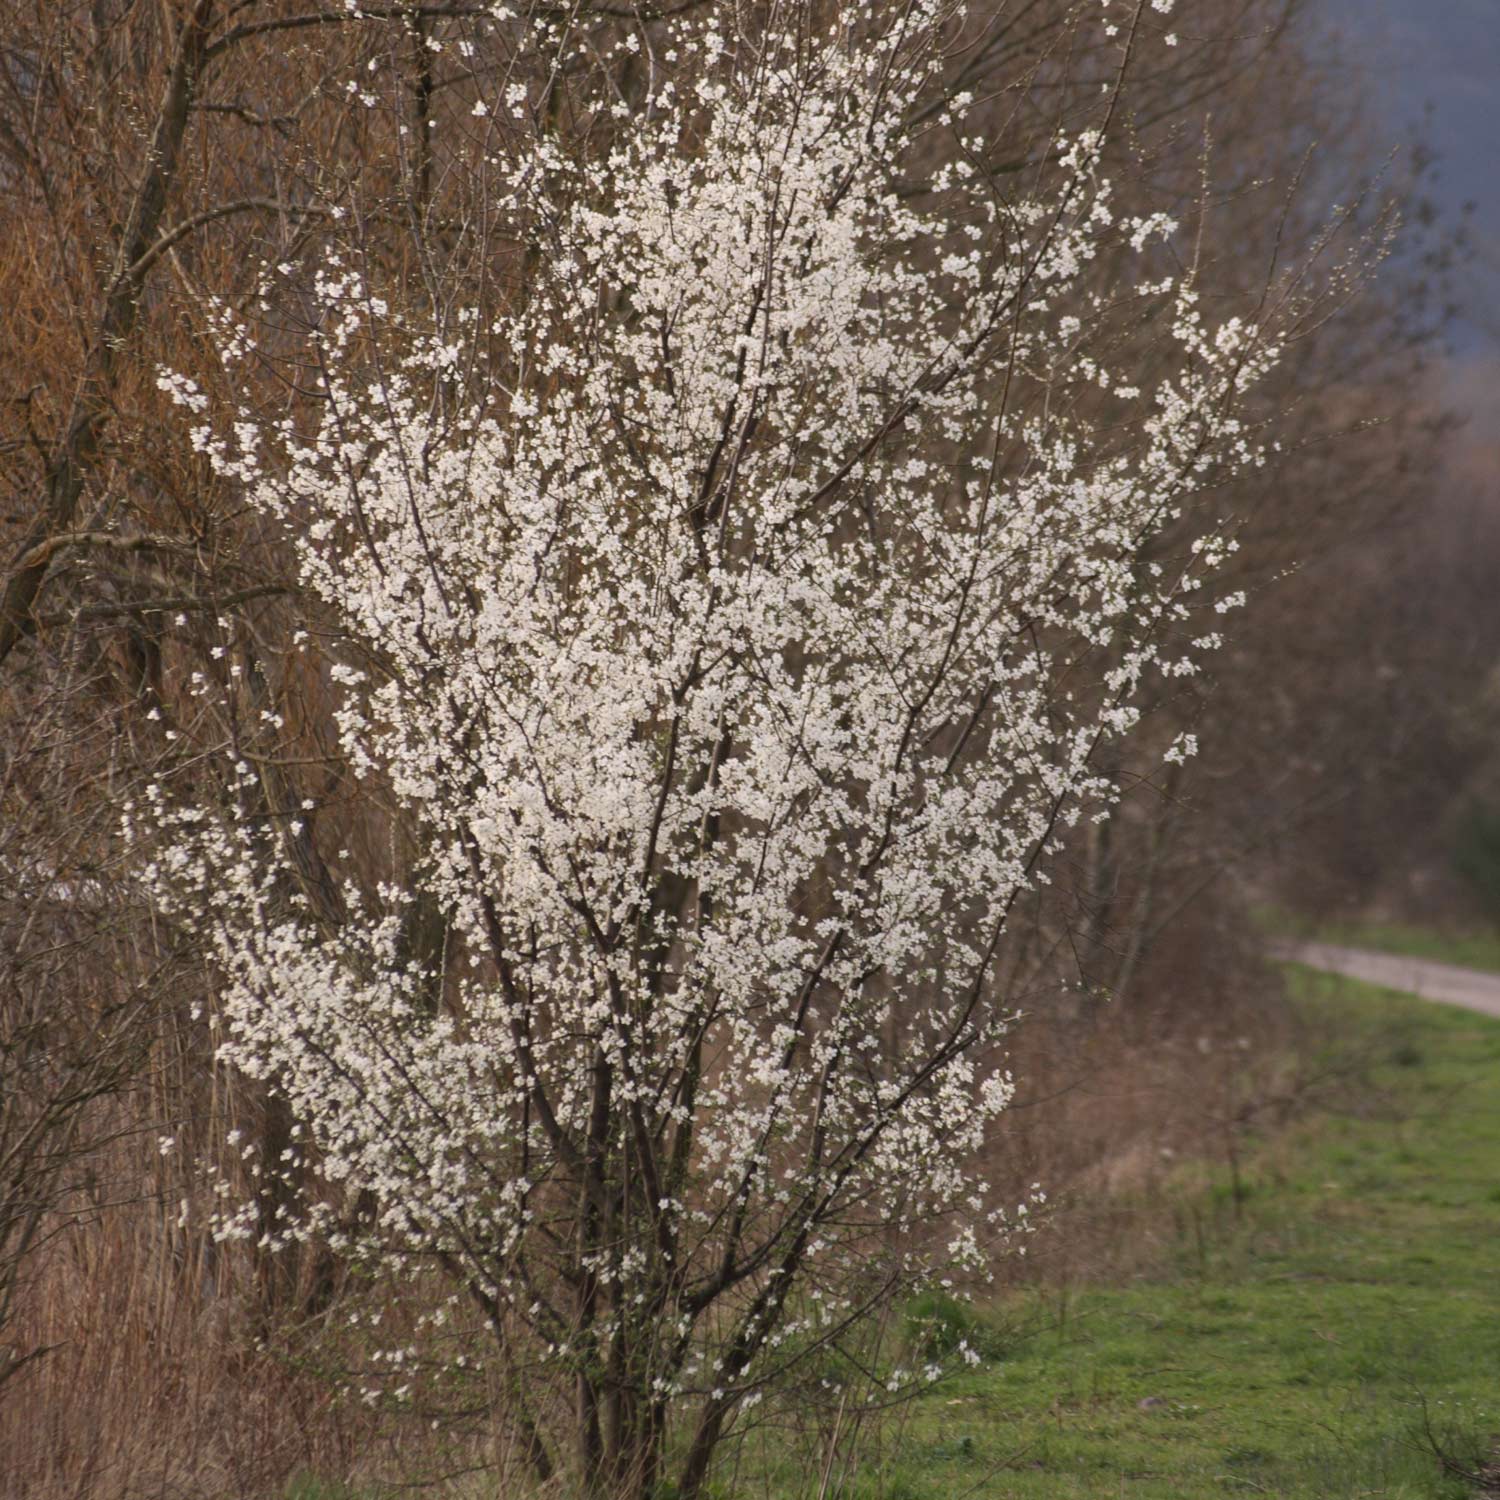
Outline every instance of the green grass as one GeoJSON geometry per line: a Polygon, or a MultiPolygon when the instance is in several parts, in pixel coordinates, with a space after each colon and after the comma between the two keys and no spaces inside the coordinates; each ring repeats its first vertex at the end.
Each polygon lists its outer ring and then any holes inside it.
{"type": "MultiPolygon", "coordinates": [[[[870,1451],[840,1494],[846,1500],[954,1500],[963,1495],[1008,1500],[1177,1500],[1238,1495],[1314,1500],[1365,1497],[1456,1499],[1476,1493],[1433,1455],[1428,1432],[1456,1459],[1477,1464],[1500,1443],[1500,1023],[1338,980],[1299,974],[1298,995],[1341,1033],[1377,1049],[1364,1109],[1304,1121],[1249,1157],[1249,1193],[1236,1218],[1222,1183],[1201,1186],[1178,1204],[1217,1224],[1205,1239],[1188,1233],[1178,1256],[1151,1279],[1126,1286],[1013,1297],[995,1311],[998,1326],[1030,1328],[1006,1357],[947,1383],[885,1424],[879,1458],[870,1451]]],[[[817,1495],[816,1480],[761,1479],[724,1494],[817,1495]]]]}
{"type": "Polygon", "coordinates": [[[286,1492],[285,1500],[366,1500],[359,1490],[351,1489],[340,1483],[323,1480],[311,1475],[304,1475],[294,1478],[286,1492]]]}

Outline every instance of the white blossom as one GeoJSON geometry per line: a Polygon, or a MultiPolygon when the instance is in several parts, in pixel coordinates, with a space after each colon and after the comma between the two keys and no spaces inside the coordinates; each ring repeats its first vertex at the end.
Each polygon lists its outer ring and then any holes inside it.
{"type": "MultiPolygon", "coordinates": [[[[1059,144],[1057,170],[1001,207],[990,180],[953,162],[922,196],[898,193],[940,9],[918,0],[908,26],[863,38],[847,7],[814,39],[677,30],[680,67],[619,124],[607,162],[575,158],[543,127],[500,168],[489,210],[528,255],[525,295],[433,325],[382,303],[368,273],[334,260],[318,272],[320,413],[305,427],[232,410],[200,429],[200,448],[295,545],[301,581],[360,649],[332,667],[339,741],[354,773],[380,779],[422,840],[419,867],[375,891],[340,873],[337,925],[294,898],[292,840],[316,823],[310,799],[267,830],[252,766],[235,767],[241,802],[221,819],[156,798],[159,898],[200,918],[221,971],[222,1060],[274,1085],[315,1144],[322,1181],[375,1206],[352,1236],[380,1254],[439,1255],[534,1328],[547,1358],[568,1365],[645,1315],[657,1341],[647,1389],[732,1392],[792,1324],[783,1292],[717,1377],[694,1351],[704,1312],[735,1287],[828,1286],[867,1253],[870,1226],[946,1220],[949,1233],[905,1242],[906,1276],[984,1260],[998,1214],[974,1161],[1013,1092],[1001,1047],[1011,1013],[992,976],[1008,913],[1078,817],[1106,815],[1119,790],[1097,767],[1100,746],[1134,733],[1151,673],[1187,674],[1218,636],[1168,645],[1192,595],[1226,557],[1217,516],[1201,516],[1198,548],[1155,561],[1152,546],[1194,518],[1225,474],[1257,459],[1240,400],[1278,354],[1265,331],[1235,319],[1211,328],[1191,279],[1163,275],[1154,249],[1177,230],[1165,213],[1117,222],[1093,133],[1059,144]],[[588,1339],[536,1294],[533,1266],[563,1213],[578,1214],[576,1275],[600,1290],[588,1339]],[[1173,357],[1147,374],[1121,345],[1087,340],[1125,291],[1158,309],[1173,357]],[[420,902],[442,913],[451,958],[436,986],[407,939],[420,902]],[[1108,394],[1108,431],[1134,421],[1137,443],[1105,436],[1083,401],[1041,399],[1071,380],[1108,394]],[[1104,248],[1136,268],[1109,299],[1086,290],[1104,248]],[[373,343],[404,351],[366,366],[358,352],[373,343]]],[[[327,1211],[268,1227],[253,1204],[223,1203],[216,1225],[225,1238],[328,1232],[327,1211]]],[[[170,373],[160,383],[195,417],[208,411],[199,388],[170,373]]],[[[833,1290],[806,1326],[836,1326],[850,1304],[833,1290]]],[[[225,325],[236,358],[251,337],[225,325]]]]}

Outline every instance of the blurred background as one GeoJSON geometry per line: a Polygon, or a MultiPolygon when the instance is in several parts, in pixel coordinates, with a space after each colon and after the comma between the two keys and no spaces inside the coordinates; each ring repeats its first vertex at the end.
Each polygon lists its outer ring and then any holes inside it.
{"type": "MultiPolygon", "coordinates": [[[[1362,100],[1365,140],[1388,160],[1392,179],[1409,183],[1391,271],[1422,287],[1431,318],[1428,342],[1406,399],[1443,414],[1444,430],[1423,456],[1415,484],[1372,532],[1373,629],[1386,637],[1360,675],[1367,759],[1346,764],[1328,809],[1314,813],[1303,834],[1312,841],[1307,877],[1279,890],[1277,899],[1322,918],[1341,908],[1364,919],[1493,924],[1500,915],[1500,773],[1496,760],[1500,577],[1495,516],[1500,500],[1500,5],[1494,0],[1316,0],[1307,7],[1323,36],[1331,66],[1362,100]],[[1324,890],[1310,868],[1327,875],[1324,890]]],[[[1336,601],[1360,570],[1352,556],[1309,565],[1336,601]]]]}

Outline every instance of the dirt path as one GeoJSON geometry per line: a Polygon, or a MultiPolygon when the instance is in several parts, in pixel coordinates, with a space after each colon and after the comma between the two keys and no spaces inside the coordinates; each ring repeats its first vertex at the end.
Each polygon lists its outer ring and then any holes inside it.
{"type": "Polygon", "coordinates": [[[1430,960],[1317,942],[1282,939],[1270,944],[1274,956],[1366,982],[1500,1018],[1500,975],[1430,960]]]}

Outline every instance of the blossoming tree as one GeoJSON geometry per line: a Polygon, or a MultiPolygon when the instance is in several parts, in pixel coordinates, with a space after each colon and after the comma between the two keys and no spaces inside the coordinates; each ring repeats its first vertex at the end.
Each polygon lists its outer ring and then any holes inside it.
{"type": "MultiPolygon", "coordinates": [[[[279,421],[219,407],[182,375],[165,375],[216,467],[292,539],[304,588],[340,632],[338,725],[344,754],[421,833],[419,859],[375,887],[328,854],[337,901],[311,904],[292,879],[300,809],[266,806],[255,769],[231,748],[233,797],[212,810],[160,793],[154,882],[164,905],[201,923],[219,965],[222,1056],[287,1101],[320,1189],[267,1221],[263,1201],[223,1212],[219,1232],[276,1245],[312,1233],[389,1267],[435,1267],[484,1315],[506,1360],[567,1383],[568,1405],[516,1388],[514,1416],[543,1472],[558,1462],[557,1431],[597,1492],[647,1494],[672,1465],[681,1496],[696,1497],[734,1417],[881,1297],[983,1259],[1012,1225],[974,1162],[1011,1093],[1002,1044],[1011,1010],[992,977],[1008,914],[1077,819],[1106,816],[1117,789],[1095,768],[1100,747],[1132,733],[1149,674],[1189,672],[1218,636],[1192,623],[1201,587],[1232,544],[1213,500],[1224,477],[1261,457],[1240,415],[1244,395],[1277,355],[1267,323],[1207,322],[1171,251],[1172,221],[1117,215],[1099,168],[1112,95],[1095,131],[1052,142],[1002,193],[944,50],[955,21],[940,0],[852,7],[714,5],[616,35],[635,90],[593,100],[595,128],[566,138],[524,85],[476,102],[489,226],[515,248],[510,289],[486,306],[419,312],[384,302],[377,269],[353,256],[321,268],[315,290],[316,403],[279,421]],[[406,938],[417,907],[440,912],[444,941],[419,957],[406,938]],[[1089,270],[1105,249],[1134,270],[1101,291],[1089,270]],[[1144,329],[1158,344],[1147,388],[1134,368],[1144,329]]],[[[1121,52],[1162,37],[1170,0],[1116,7],[1121,52]]],[[[257,336],[224,319],[224,359],[251,358],[257,336]]]]}

